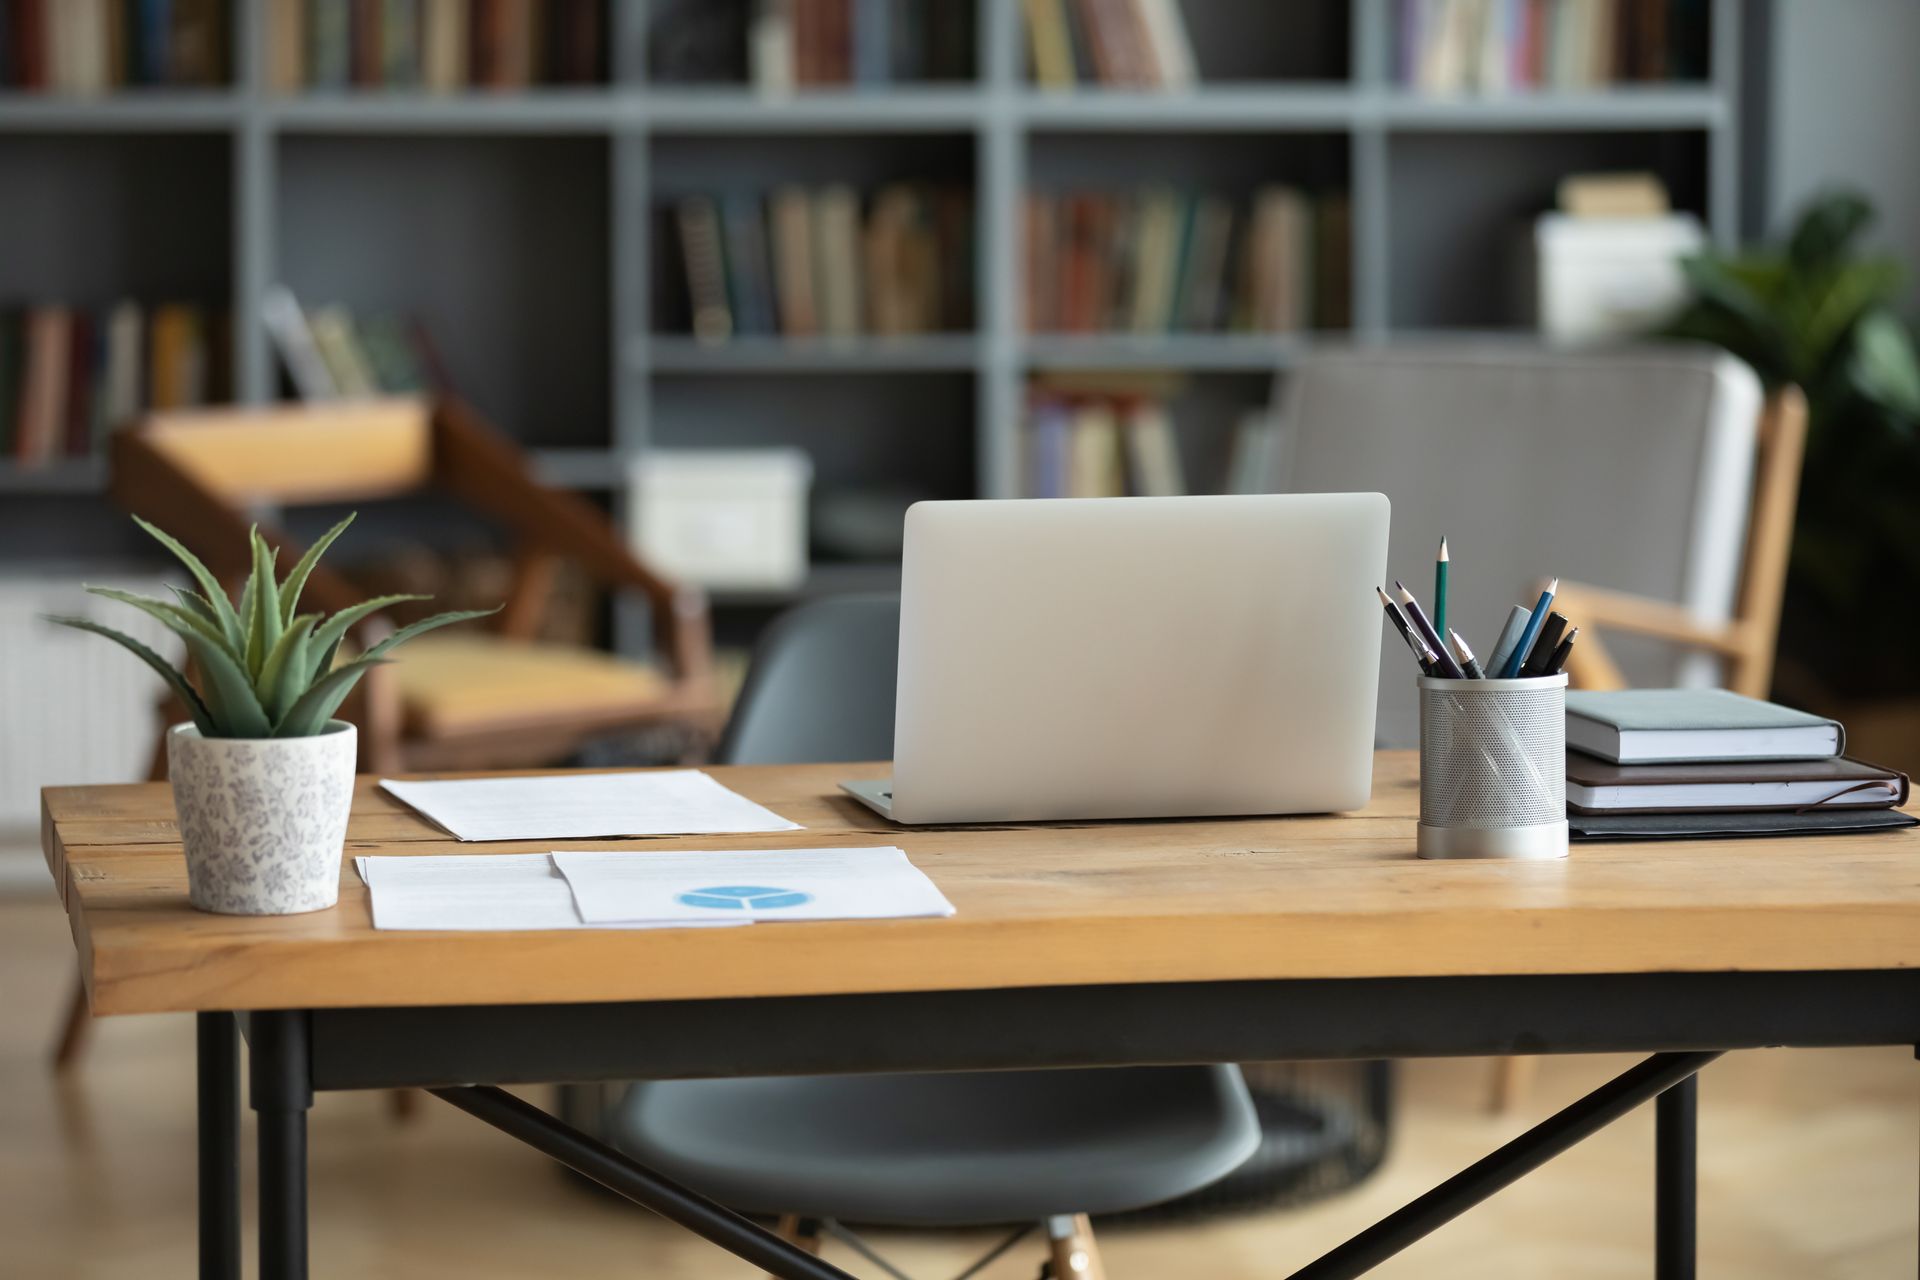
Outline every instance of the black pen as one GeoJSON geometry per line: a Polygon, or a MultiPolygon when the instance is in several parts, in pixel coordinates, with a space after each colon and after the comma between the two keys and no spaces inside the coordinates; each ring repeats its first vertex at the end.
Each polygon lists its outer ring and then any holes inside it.
{"type": "Polygon", "coordinates": [[[1520,677],[1530,678],[1549,674],[1549,664],[1560,643],[1568,621],[1564,614],[1557,612],[1550,612],[1530,652],[1516,674],[1520,677]]]}
{"type": "Polygon", "coordinates": [[[1434,674],[1434,659],[1427,645],[1413,630],[1400,610],[1381,588],[1376,587],[1376,591],[1387,614],[1414,654],[1424,674],[1434,674]]]}
{"type": "Polygon", "coordinates": [[[1428,648],[1436,654],[1433,675],[1451,679],[1466,679],[1465,672],[1446,649],[1444,644],[1415,597],[1396,579],[1396,586],[1401,598],[1400,603],[1409,623],[1428,648]]]}
{"type": "Polygon", "coordinates": [[[1457,630],[1449,629],[1449,636],[1454,652],[1468,679],[1485,679],[1484,671],[1464,639],[1457,630]]]}
{"type": "Polygon", "coordinates": [[[1555,675],[1562,673],[1569,659],[1572,647],[1579,631],[1578,625],[1569,629],[1555,648],[1548,661],[1546,675],[1555,675]]]}

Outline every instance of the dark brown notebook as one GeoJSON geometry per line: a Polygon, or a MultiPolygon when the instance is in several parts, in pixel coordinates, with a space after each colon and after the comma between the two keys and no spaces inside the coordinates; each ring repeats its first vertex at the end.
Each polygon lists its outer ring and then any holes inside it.
{"type": "Polygon", "coordinates": [[[1668,813],[1895,807],[1907,802],[1910,781],[1903,773],[1847,757],[1800,761],[1618,765],[1578,752],[1568,751],[1566,765],[1567,802],[1571,812],[1591,814],[1668,813]]]}

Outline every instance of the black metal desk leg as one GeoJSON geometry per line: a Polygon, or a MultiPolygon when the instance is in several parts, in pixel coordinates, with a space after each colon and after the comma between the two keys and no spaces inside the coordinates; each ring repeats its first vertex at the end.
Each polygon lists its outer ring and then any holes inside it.
{"type": "Polygon", "coordinates": [[[306,1126],[312,1095],[307,1014],[296,1011],[253,1013],[250,1022],[250,1103],[257,1115],[258,1143],[259,1256],[261,1280],[305,1280],[308,1274],[306,1176],[307,1172],[306,1126]]]}
{"type": "Polygon", "coordinates": [[[1656,1280],[1693,1280],[1696,1270],[1697,1129],[1698,1081],[1696,1075],[1671,1086],[1656,1101],[1656,1280]]]}
{"type": "Polygon", "coordinates": [[[238,1038],[233,1014],[225,1012],[201,1012],[196,1015],[197,1061],[199,1273],[203,1280],[239,1280],[241,1272],[239,1195],[238,1038]]]}

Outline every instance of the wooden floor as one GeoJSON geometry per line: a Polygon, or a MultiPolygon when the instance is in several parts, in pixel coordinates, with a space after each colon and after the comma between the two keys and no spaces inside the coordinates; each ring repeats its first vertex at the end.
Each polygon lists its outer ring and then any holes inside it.
{"type": "MultiPolygon", "coordinates": [[[[0,1275],[95,1280],[192,1274],[194,1201],[191,1020],[181,1017],[114,1019],[101,1024],[90,1058],[73,1080],[54,1082],[43,1057],[72,962],[64,919],[48,894],[0,902],[0,1275]]],[[[377,1097],[323,1095],[312,1121],[313,1272],[320,1277],[490,1280],[510,1276],[699,1280],[755,1274],[694,1238],[561,1177],[544,1159],[428,1098],[411,1126],[394,1128],[377,1097]]],[[[1909,1280],[1916,1275],[1916,1212],[1920,1205],[1920,1071],[1910,1050],[1749,1052],[1720,1061],[1703,1076],[1701,1229],[1704,1277],[1909,1280]]],[[[1522,1115],[1494,1120],[1481,1107],[1488,1071],[1478,1060],[1410,1064],[1402,1076],[1403,1123],[1385,1171],[1360,1190],[1308,1211],[1241,1217],[1195,1227],[1113,1230],[1103,1238],[1111,1279],[1279,1277],[1626,1065],[1629,1059],[1580,1057],[1546,1061],[1522,1115]]],[[[1651,1114],[1639,1114],[1603,1133],[1376,1271],[1381,1278],[1593,1280],[1649,1276],[1651,1114]]],[[[935,1280],[958,1271],[987,1236],[892,1234],[877,1241],[902,1267],[935,1280]]],[[[1038,1273],[1038,1254],[1018,1250],[983,1274],[990,1280],[1023,1280],[1038,1273]]],[[[832,1248],[828,1256],[861,1276],[880,1273],[832,1248]]]]}

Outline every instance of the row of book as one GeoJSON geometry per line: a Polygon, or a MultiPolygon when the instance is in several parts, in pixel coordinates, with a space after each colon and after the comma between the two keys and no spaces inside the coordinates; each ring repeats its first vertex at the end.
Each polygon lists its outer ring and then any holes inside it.
{"type": "Polygon", "coordinates": [[[1199,79],[1193,47],[1178,0],[1023,0],[1033,81],[1045,88],[1063,89],[1090,82],[1117,87],[1172,90],[1189,89],[1199,79]]]}
{"type": "Polygon", "coordinates": [[[107,434],[149,411],[184,407],[229,398],[230,330],[225,312],[177,302],[150,307],[122,300],[100,310],[48,304],[0,309],[0,456],[24,466],[41,465],[62,457],[86,457],[97,451],[107,434]]]}
{"type": "Polygon", "coordinates": [[[597,84],[607,79],[607,0],[272,0],[267,28],[269,81],[279,90],[377,88],[456,92],[471,88],[522,89],[535,85],[597,84]]]}
{"type": "Polygon", "coordinates": [[[1294,332],[1347,327],[1349,310],[1349,209],[1345,195],[1313,197],[1290,187],[1264,186],[1242,208],[1225,195],[1156,188],[1128,194],[1029,194],[1024,207],[1027,247],[1026,310],[1030,330],[1037,332],[1294,332]]]}
{"type": "MultiPolygon", "coordinates": [[[[1187,451],[1183,450],[1171,404],[1178,385],[1130,375],[1057,375],[1038,378],[1030,385],[1024,427],[1023,492],[1032,497],[1174,496],[1208,490],[1190,486],[1187,451]]],[[[1234,425],[1226,467],[1216,491],[1250,493],[1268,490],[1278,435],[1277,421],[1268,407],[1249,408],[1234,425]]]]}
{"type": "Polygon", "coordinates": [[[1397,77],[1402,85],[1432,93],[1481,93],[1523,89],[1589,90],[1616,84],[1705,77],[1705,0],[1400,0],[1397,77]]]}
{"type": "Polygon", "coordinates": [[[207,87],[229,82],[229,12],[224,0],[7,0],[0,8],[0,88],[80,95],[102,94],[129,87],[207,87]]]}
{"type": "Polygon", "coordinates": [[[969,329],[972,324],[972,193],[965,189],[898,183],[881,187],[867,200],[845,183],[812,189],[784,185],[763,198],[753,193],[689,196],[675,203],[673,217],[683,260],[691,331],[702,341],[721,342],[735,335],[829,336],[898,335],[969,329]]]}
{"type": "Polygon", "coordinates": [[[263,299],[262,318],[296,397],[308,401],[413,394],[451,389],[443,360],[427,329],[420,320],[384,311],[358,316],[342,305],[329,305],[306,310],[288,288],[276,285],[263,299]]]}
{"type": "Polygon", "coordinates": [[[873,86],[903,81],[962,80],[974,75],[977,22],[972,0],[758,0],[745,39],[750,82],[764,92],[783,92],[798,87],[846,85],[873,86]]]}

